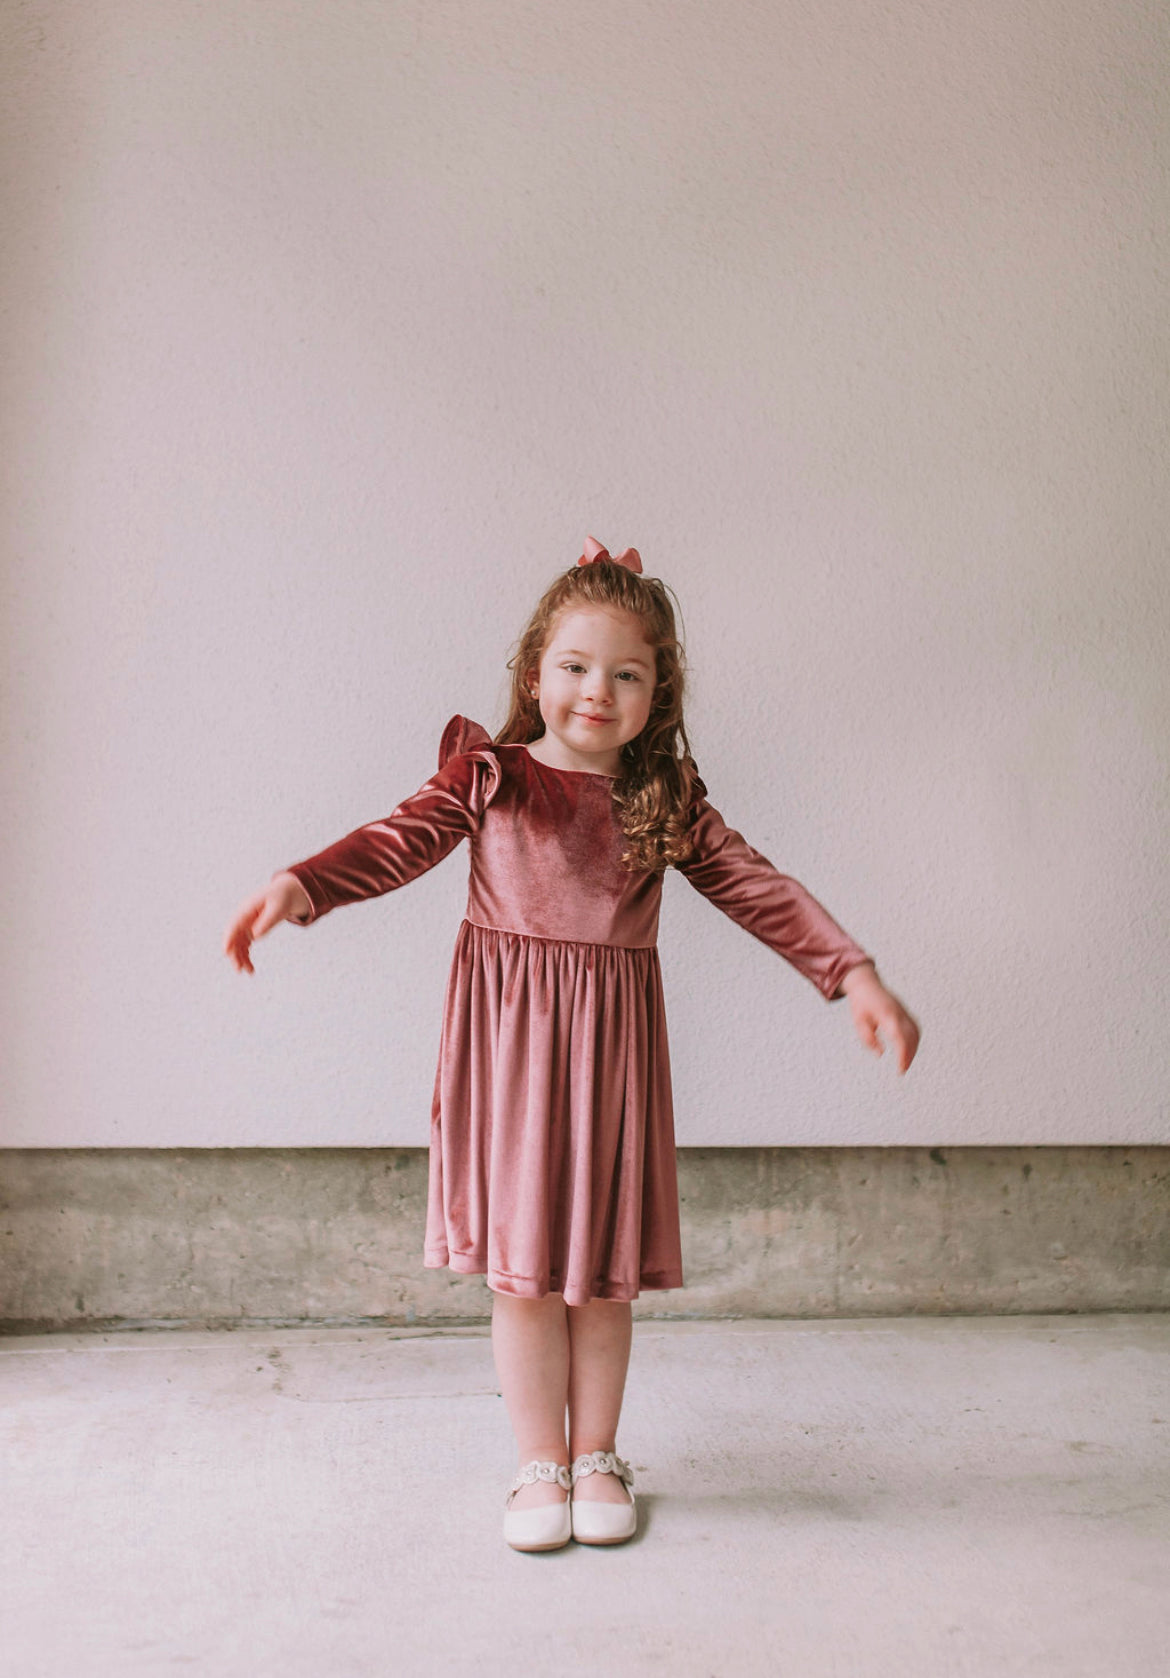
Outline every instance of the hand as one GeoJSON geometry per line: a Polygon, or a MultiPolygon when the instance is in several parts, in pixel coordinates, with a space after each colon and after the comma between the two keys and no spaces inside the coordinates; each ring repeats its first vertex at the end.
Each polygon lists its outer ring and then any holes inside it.
{"type": "Polygon", "coordinates": [[[224,952],[235,964],[237,971],[255,972],[249,952],[254,939],[264,935],[283,920],[310,915],[313,908],[307,894],[295,875],[286,871],[277,874],[265,889],[251,897],[243,904],[228,929],[224,941],[224,952]]]}
{"type": "Polygon", "coordinates": [[[880,1029],[886,1040],[898,1049],[898,1072],[904,1075],[914,1058],[920,1041],[920,1027],[897,998],[887,990],[878,978],[873,963],[862,963],[845,974],[841,987],[849,999],[855,1027],[862,1044],[880,1056],[885,1052],[877,1034],[880,1029]]]}

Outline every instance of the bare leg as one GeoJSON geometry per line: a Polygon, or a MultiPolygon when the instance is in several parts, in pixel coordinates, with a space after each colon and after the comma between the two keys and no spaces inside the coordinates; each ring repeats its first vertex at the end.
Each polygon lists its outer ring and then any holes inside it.
{"type": "MultiPolygon", "coordinates": [[[[492,1340],[496,1371],[518,1446],[518,1469],[534,1459],[569,1464],[565,1425],[569,1370],[569,1343],[563,1294],[550,1293],[539,1299],[520,1298],[493,1291],[492,1340]]],[[[566,1492],[554,1482],[537,1481],[520,1489],[509,1507],[519,1509],[566,1501],[566,1492]]]]}
{"type": "MultiPolygon", "coordinates": [[[[593,1299],[586,1305],[566,1307],[570,1348],[568,1404],[570,1416],[570,1452],[572,1458],[598,1450],[616,1450],[616,1434],[622,1403],[632,1340],[632,1310],[629,1302],[593,1299]]],[[[615,1475],[594,1473],[580,1479],[574,1488],[573,1497],[628,1504],[629,1498],[621,1480],[615,1475]]]]}

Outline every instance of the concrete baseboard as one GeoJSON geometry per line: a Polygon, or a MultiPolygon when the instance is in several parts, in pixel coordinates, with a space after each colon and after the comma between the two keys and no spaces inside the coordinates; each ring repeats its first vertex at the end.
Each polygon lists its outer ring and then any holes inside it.
{"type": "MultiPolygon", "coordinates": [[[[642,1294],[632,1308],[641,1318],[830,1317],[1170,1310],[1170,1147],[1052,1146],[1048,1147],[684,1148],[678,1152],[685,1287],[642,1294]]],[[[460,1325],[489,1319],[492,1299],[483,1277],[422,1268],[428,1153],[422,1148],[0,1150],[0,1331],[9,1333],[134,1327],[243,1327],[315,1324],[460,1325]]]]}

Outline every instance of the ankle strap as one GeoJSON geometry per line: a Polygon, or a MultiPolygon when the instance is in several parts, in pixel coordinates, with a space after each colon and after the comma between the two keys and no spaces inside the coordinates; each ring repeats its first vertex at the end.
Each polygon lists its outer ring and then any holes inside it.
{"type": "Polygon", "coordinates": [[[571,1471],[573,1483],[580,1478],[596,1472],[608,1472],[617,1475],[627,1487],[633,1489],[634,1475],[629,1463],[610,1451],[596,1451],[578,1456],[573,1462],[571,1471]]]}
{"type": "Polygon", "coordinates": [[[527,1463],[516,1475],[508,1492],[507,1503],[525,1485],[540,1480],[557,1483],[565,1491],[571,1492],[573,1482],[570,1470],[566,1465],[550,1460],[534,1460],[527,1463]]]}

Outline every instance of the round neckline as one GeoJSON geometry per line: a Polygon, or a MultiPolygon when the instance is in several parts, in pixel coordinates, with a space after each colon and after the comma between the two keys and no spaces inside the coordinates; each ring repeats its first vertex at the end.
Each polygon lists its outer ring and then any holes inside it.
{"type": "Polygon", "coordinates": [[[550,770],[559,774],[570,774],[609,780],[615,780],[620,778],[616,775],[611,775],[601,772],[567,769],[545,763],[541,760],[534,757],[526,744],[521,744],[520,748],[531,761],[537,763],[539,767],[550,770]]]}

